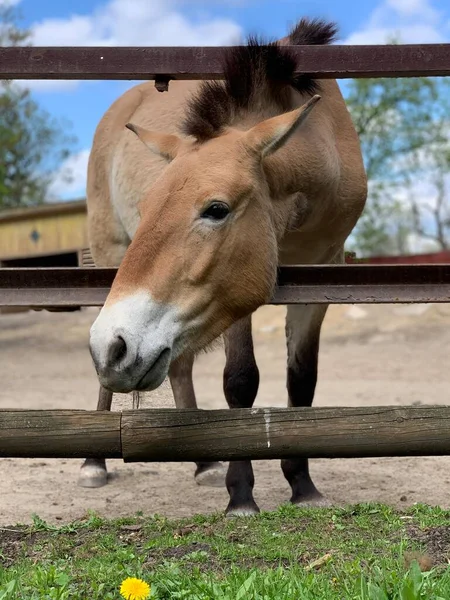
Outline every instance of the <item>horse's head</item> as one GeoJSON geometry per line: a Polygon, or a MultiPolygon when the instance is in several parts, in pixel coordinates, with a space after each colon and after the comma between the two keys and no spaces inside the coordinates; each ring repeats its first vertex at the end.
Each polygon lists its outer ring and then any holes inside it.
{"type": "Polygon", "coordinates": [[[278,151],[306,117],[318,97],[315,97],[301,108],[263,121],[246,131],[230,130],[200,145],[172,135],[151,132],[134,125],[127,125],[151,151],[165,158],[169,163],[140,206],[141,222],[121,264],[105,304],[91,330],[90,347],[101,384],[116,392],[157,388],[166,377],[171,362],[187,351],[196,352],[209,344],[237,320],[251,313],[268,300],[276,281],[278,246],[273,220],[274,209],[264,166],[264,158],[278,151]]]}

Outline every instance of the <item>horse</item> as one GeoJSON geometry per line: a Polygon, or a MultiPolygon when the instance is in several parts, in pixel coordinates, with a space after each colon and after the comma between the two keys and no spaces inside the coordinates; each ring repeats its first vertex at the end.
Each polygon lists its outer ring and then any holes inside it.
{"type": "MultiPolygon", "coordinates": [[[[89,241],[96,266],[119,267],[109,294],[90,330],[90,351],[100,384],[98,410],[110,410],[112,393],[157,389],[168,375],[177,408],[197,408],[192,376],[194,357],[222,336],[226,359],[223,375],[224,394],[229,408],[252,408],[260,384],[252,337],[252,312],[269,301],[276,284],[278,264],[338,264],[344,261],[344,244],[359,218],[366,202],[367,182],[359,140],[337,82],[296,73],[296,58],[289,46],[331,44],[338,32],[334,22],[302,18],[285,38],[271,42],[250,36],[243,45],[223,50],[223,81],[171,81],[169,92],[163,95],[149,81],[132,87],[110,106],[96,128],[88,168],[87,195],[89,241]]],[[[320,331],[328,305],[288,305],[286,316],[288,406],[295,407],[311,406],[316,388],[320,331]]],[[[226,515],[250,515],[260,511],[253,497],[254,477],[251,460],[230,461],[225,479],[229,497],[226,515]]],[[[292,490],[291,503],[321,503],[324,499],[310,477],[308,459],[283,459],[280,466],[292,490]]],[[[80,471],[80,484],[93,487],[107,483],[105,460],[86,460],[80,471]]],[[[222,463],[196,463],[195,480],[209,484],[224,468],[222,463]]]]}

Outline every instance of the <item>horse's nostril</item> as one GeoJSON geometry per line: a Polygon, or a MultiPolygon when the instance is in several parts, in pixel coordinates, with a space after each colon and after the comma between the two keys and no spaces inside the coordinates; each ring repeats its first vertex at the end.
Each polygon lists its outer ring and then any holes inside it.
{"type": "Polygon", "coordinates": [[[108,356],[107,361],[109,366],[114,366],[118,364],[126,355],[127,351],[127,346],[125,340],[121,336],[117,336],[111,344],[108,352],[108,356]]]}
{"type": "Polygon", "coordinates": [[[161,353],[157,359],[154,364],[155,365],[158,363],[163,362],[171,352],[170,348],[165,348],[161,353]]]}

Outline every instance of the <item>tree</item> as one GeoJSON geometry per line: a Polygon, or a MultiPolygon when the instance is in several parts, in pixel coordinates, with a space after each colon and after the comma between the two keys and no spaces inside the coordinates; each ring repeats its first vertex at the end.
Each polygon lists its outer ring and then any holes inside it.
{"type": "MultiPolygon", "coordinates": [[[[49,116],[32,97],[30,91],[17,83],[2,81],[0,87],[0,209],[36,205],[45,202],[48,197],[48,190],[54,174],[62,162],[69,154],[69,148],[75,140],[66,134],[61,124],[49,116]]],[[[14,6],[0,0],[0,45],[23,45],[29,41],[29,32],[18,27],[18,13],[14,6]]]]}
{"type": "Polygon", "coordinates": [[[386,254],[407,251],[407,240],[411,231],[434,240],[441,248],[447,248],[450,211],[446,177],[450,168],[450,146],[448,135],[450,124],[450,112],[448,108],[448,82],[442,78],[400,78],[396,79],[358,79],[351,82],[345,96],[360,140],[369,183],[368,201],[364,212],[352,235],[354,248],[362,254],[386,254]],[[417,195],[425,192],[423,185],[424,179],[428,180],[427,199],[417,195]],[[433,218],[434,226],[430,220],[430,214],[433,218]]]}
{"type": "MultiPolygon", "coordinates": [[[[365,210],[352,235],[353,248],[364,255],[402,253],[408,253],[411,233],[430,240],[441,249],[449,246],[450,218],[449,174],[450,169],[450,81],[445,78],[392,78],[386,79],[360,79],[351,81],[347,91],[346,98],[361,144],[369,185],[368,199],[365,210]]],[[[392,39],[387,42],[395,45],[398,40],[392,39]]]]}
{"type": "Polygon", "coordinates": [[[420,186],[414,185],[411,180],[409,184],[413,223],[414,231],[425,239],[429,240],[440,249],[445,250],[450,249],[450,100],[450,85],[446,82],[443,100],[440,107],[442,113],[435,115],[435,121],[440,132],[435,141],[423,150],[426,151],[415,153],[410,157],[411,171],[420,181],[420,186]]]}
{"type": "Polygon", "coordinates": [[[17,26],[18,13],[13,4],[12,4],[6,0],[0,0],[0,46],[14,46],[23,44],[29,37],[29,32],[22,30],[17,26]]]}

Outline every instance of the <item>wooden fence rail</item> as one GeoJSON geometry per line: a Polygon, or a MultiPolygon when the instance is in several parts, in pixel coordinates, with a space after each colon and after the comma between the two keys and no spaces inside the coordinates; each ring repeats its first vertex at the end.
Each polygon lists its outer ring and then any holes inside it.
{"type": "Polygon", "coordinates": [[[401,407],[388,406],[364,408],[295,408],[279,409],[271,408],[224,410],[189,410],[159,409],[126,411],[122,413],[72,410],[28,411],[6,410],[0,411],[0,457],[56,458],[86,458],[90,457],[123,458],[125,462],[142,461],[167,461],[171,462],[258,459],[276,459],[294,457],[325,458],[348,458],[423,455],[450,455],[450,407],[439,406],[401,407]]]}

